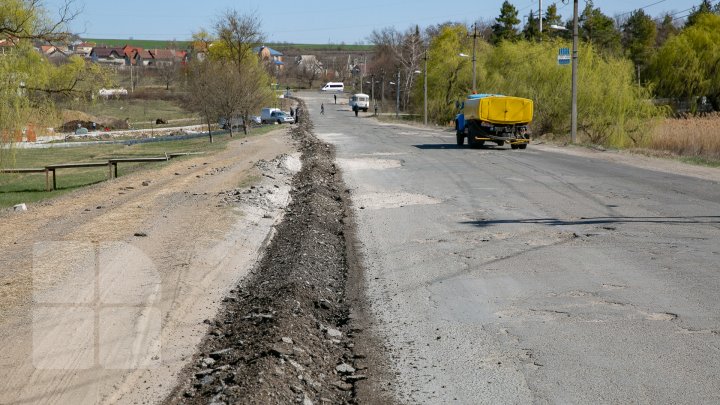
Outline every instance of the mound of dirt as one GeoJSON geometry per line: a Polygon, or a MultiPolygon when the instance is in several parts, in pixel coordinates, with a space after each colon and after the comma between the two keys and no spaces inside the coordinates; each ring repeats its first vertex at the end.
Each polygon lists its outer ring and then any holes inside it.
{"type": "MultiPolygon", "coordinates": [[[[223,308],[214,321],[205,321],[210,325],[209,332],[177,387],[166,400],[166,404],[242,403],[246,404],[329,403],[355,403],[355,383],[366,378],[365,368],[357,362],[366,356],[356,352],[353,336],[360,331],[351,328],[346,285],[348,278],[348,265],[346,233],[348,208],[347,192],[334,162],[334,149],[311,136],[311,123],[307,121],[292,127],[293,138],[300,144],[302,169],[293,179],[292,201],[286,210],[285,216],[263,258],[244,282],[225,298],[223,308]]],[[[248,189],[234,194],[239,201],[268,191],[248,189]]]]}
{"type": "Polygon", "coordinates": [[[61,116],[63,124],[57,130],[61,132],[72,132],[78,128],[78,124],[83,127],[89,129],[93,129],[92,124],[95,123],[98,130],[106,128],[113,130],[121,130],[129,128],[128,122],[123,119],[119,119],[112,117],[97,117],[80,111],[72,110],[63,110],[61,116]]]}

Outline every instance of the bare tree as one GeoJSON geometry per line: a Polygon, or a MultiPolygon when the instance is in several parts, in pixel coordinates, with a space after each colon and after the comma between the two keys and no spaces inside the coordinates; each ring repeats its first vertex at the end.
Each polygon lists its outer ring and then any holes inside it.
{"type": "Polygon", "coordinates": [[[369,41],[375,45],[377,49],[377,58],[389,60],[395,66],[387,72],[388,77],[393,76],[393,71],[401,70],[401,81],[403,97],[402,96],[403,104],[406,109],[410,98],[410,90],[412,89],[415,79],[414,72],[419,69],[426,46],[425,42],[420,32],[419,27],[410,29],[403,33],[392,27],[388,27],[381,30],[374,30],[370,37],[369,41]]]}
{"type": "Polygon", "coordinates": [[[261,31],[258,17],[253,14],[240,15],[237,10],[227,10],[223,16],[216,22],[215,27],[218,40],[226,49],[229,57],[239,68],[252,54],[252,49],[263,41],[264,37],[261,31]]]}
{"type": "Polygon", "coordinates": [[[237,86],[235,90],[238,92],[238,102],[236,109],[241,115],[243,123],[243,130],[246,135],[248,134],[248,124],[250,121],[250,117],[254,111],[258,111],[270,102],[274,96],[274,92],[270,89],[270,78],[262,68],[258,62],[254,64],[245,64],[239,75],[241,79],[237,81],[237,86]]]}
{"type": "Polygon", "coordinates": [[[195,61],[188,66],[188,78],[185,95],[183,101],[184,107],[190,111],[198,112],[205,121],[208,129],[209,142],[213,143],[212,126],[212,122],[217,121],[221,114],[217,109],[217,103],[218,91],[224,87],[225,83],[218,77],[219,71],[216,64],[208,60],[203,61],[195,61]]]}
{"type": "Polygon", "coordinates": [[[169,90],[171,84],[177,80],[179,73],[179,64],[174,61],[172,63],[168,63],[157,66],[157,72],[160,79],[162,83],[166,85],[166,90],[169,90]]]}
{"type": "Polygon", "coordinates": [[[72,36],[67,25],[78,16],[80,11],[75,5],[75,0],[66,0],[59,8],[57,18],[50,18],[42,0],[4,0],[0,10],[0,37],[6,37],[12,41],[25,40],[38,40],[48,42],[67,42],[72,36]]]}
{"type": "Polygon", "coordinates": [[[307,83],[308,88],[312,88],[314,82],[322,76],[324,72],[323,64],[313,55],[308,55],[304,59],[298,60],[295,67],[296,78],[302,82],[307,83]]]}

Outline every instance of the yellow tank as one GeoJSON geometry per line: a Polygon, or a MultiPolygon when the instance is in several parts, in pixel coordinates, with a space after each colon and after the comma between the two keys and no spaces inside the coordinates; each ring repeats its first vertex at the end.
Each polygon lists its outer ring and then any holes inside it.
{"type": "Polygon", "coordinates": [[[473,95],[464,101],[464,117],[465,121],[474,120],[478,120],[495,124],[507,125],[520,124],[528,124],[532,121],[533,113],[533,101],[525,98],[497,95],[473,95]]]}

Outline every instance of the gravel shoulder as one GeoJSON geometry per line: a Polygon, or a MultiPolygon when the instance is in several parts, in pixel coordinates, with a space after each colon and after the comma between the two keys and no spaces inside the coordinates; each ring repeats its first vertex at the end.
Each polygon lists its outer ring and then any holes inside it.
{"type": "Polygon", "coordinates": [[[202,321],[214,316],[230,288],[246,276],[271,238],[273,228],[282,220],[285,206],[289,202],[290,180],[300,167],[299,157],[285,127],[270,134],[233,141],[218,154],[180,159],[155,170],[131,174],[29,207],[29,212],[0,212],[0,242],[5,248],[0,254],[0,392],[0,403],[150,403],[159,401],[171,390],[176,377],[210,327],[202,321]],[[148,345],[137,346],[127,330],[144,332],[137,335],[148,337],[155,318],[161,327],[148,345]],[[110,322],[99,316],[93,336],[93,318],[82,317],[88,309],[115,316],[110,322]],[[82,269],[87,255],[100,269],[99,281],[82,269]],[[255,198],[228,202],[245,190],[251,190],[255,198]],[[147,363],[123,363],[128,358],[139,358],[147,363]],[[122,303],[127,307],[122,318],[122,303]]]}

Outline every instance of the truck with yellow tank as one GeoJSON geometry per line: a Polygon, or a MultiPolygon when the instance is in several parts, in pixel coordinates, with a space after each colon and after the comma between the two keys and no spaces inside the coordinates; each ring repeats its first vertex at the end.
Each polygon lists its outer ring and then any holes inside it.
{"type": "Polygon", "coordinates": [[[533,101],[529,99],[493,94],[472,94],[461,104],[462,112],[455,117],[457,144],[462,146],[466,137],[468,146],[482,146],[486,141],[493,142],[500,146],[508,143],[512,149],[525,149],[530,141],[529,125],[533,117],[533,101]]]}

